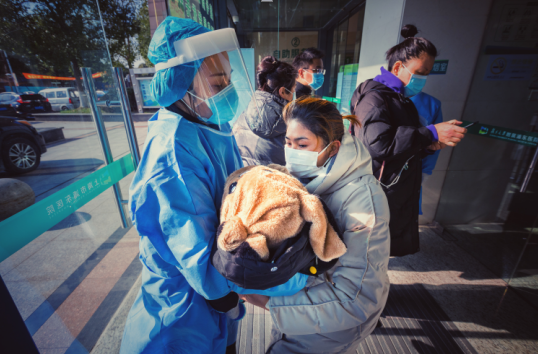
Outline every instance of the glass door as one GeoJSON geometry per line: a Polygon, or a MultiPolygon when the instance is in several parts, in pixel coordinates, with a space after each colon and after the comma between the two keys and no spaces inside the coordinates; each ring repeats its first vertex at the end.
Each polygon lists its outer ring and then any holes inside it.
{"type": "Polygon", "coordinates": [[[455,239],[457,243],[485,265],[497,276],[503,279],[533,303],[538,305],[538,264],[536,234],[536,221],[538,213],[538,180],[535,169],[536,149],[538,142],[537,126],[538,106],[538,52],[535,48],[536,32],[516,30],[538,21],[538,9],[528,2],[497,0],[493,4],[482,45],[482,50],[475,69],[474,77],[463,114],[463,120],[470,122],[480,121],[469,130],[469,134],[453,151],[447,171],[436,218],[455,239]]]}
{"type": "MultiPolygon", "coordinates": [[[[89,352],[96,344],[99,337],[140,272],[138,257],[138,236],[126,223],[125,201],[128,197],[128,187],[135,167],[122,111],[114,67],[132,68],[140,62],[139,34],[148,16],[146,2],[108,2],[91,0],[71,1],[64,0],[24,2],[13,0],[3,0],[0,5],[0,192],[2,202],[0,217],[0,276],[7,288],[28,331],[40,352],[89,352]]],[[[147,131],[147,122],[135,123],[140,132],[147,131]]]]}

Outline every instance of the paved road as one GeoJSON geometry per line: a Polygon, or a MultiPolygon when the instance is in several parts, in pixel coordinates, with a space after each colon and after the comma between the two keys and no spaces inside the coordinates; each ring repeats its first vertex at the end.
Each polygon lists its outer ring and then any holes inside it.
{"type": "MultiPolygon", "coordinates": [[[[10,178],[16,178],[30,185],[36,194],[36,202],[80,179],[104,165],[104,159],[100,143],[93,122],[44,122],[36,121],[30,123],[37,128],[62,127],[66,140],[47,144],[48,152],[42,155],[41,163],[37,170],[30,173],[10,178]]],[[[123,122],[107,122],[105,124],[114,160],[119,158],[130,152],[123,122]]],[[[147,122],[134,123],[139,144],[141,149],[147,132],[147,122]]],[[[122,188],[123,192],[127,192],[126,188],[122,188]]]]}
{"type": "MultiPolygon", "coordinates": [[[[114,313],[117,305],[113,300],[122,298],[121,286],[130,288],[127,275],[136,279],[139,273],[125,270],[131,265],[140,267],[137,257],[138,249],[138,236],[133,228],[125,235],[126,230],[121,228],[120,216],[110,188],[45,232],[0,264],[0,273],[8,288],[41,353],[64,353],[82,337],[88,338],[83,326],[96,314],[88,328],[105,328],[108,316],[114,313]],[[95,318],[102,318],[97,325],[95,318]]],[[[105,165],[103,155],[93,122],[36,122],[31,122],[36,128],[63,127],[66,140],[49,144],[38,169],[30,173],[14,177],[29,184],[36,193],[36,202],[64,188],[105,165]]],[[[114,160],[130,153],[123,123],[119,122],[105,123],[114,160]]],[[[146,137],[147,122],[135,123],[138,140],[141,147],[146,137]]],[[[132,173],[120,182],[123,198],[127,199],[132,173]]]]}

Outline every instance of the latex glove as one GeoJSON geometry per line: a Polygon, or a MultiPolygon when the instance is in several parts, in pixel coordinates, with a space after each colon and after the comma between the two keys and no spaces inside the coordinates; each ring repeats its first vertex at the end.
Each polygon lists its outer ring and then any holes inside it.
{"type": "Polygon", "coordinates": [[[232,320],[238,321],[242,319],[245,316],[246,312],[246,308],[243,301],[239,301],[241,302],[238,302],[237,306],[225,313],[228,318],[232,320]]]}

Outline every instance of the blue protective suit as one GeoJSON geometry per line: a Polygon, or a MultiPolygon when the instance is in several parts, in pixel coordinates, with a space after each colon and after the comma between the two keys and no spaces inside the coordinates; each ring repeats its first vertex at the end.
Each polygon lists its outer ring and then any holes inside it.
{"type": "MultiPolygon", "coordinates": [[[[443,119],[440,101],[434,97],[423,92],[422,92],[410,98],[415,105],[419,114],[420,121],[424,126],[433,125],[443,122],[443,119]]],[[[422,163],[422,174],[431,175],[435,166],[441,150],[437,150],[434,154],[424,157],[422,163]]],[[[422,189],[419,204],[419,214],[422,215],[421,203],[422,189]]]]}
{"type": "MultiPolygon", "coordinates": [[[[218,216],[225,181],[228,175],[243,165],[231,128],[221,127],[221,132],[189,121],[177,114],[166,109],[162,109],[149,120],[149,130],[144,151],[130,188],[130,206],[132,219],[140,236],[140,259],[143,264],[141,289],[129,313],[122,342],[121,353],[224,353],[227,345],[234,342],[235,336],[228,341],[226,316],[212,309],[205,301],[223,297],[231,291],[228,283],[210,263],[210,253],[219,223],[218,216]]],[[[306,275],[296,275],[275,294],[292,294],[303,288],[306,282],[306,275]]]]}

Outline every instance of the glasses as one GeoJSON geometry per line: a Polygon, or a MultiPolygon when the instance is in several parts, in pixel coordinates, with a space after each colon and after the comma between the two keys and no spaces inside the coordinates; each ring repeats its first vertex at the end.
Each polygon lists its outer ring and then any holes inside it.
{"type": "Polygon", "coordinates": [[[320,74],[325,75],[326,71],[325,69],[318,69],[302,68],[305,70],[309,70],[316,74],[320,74]]]}

